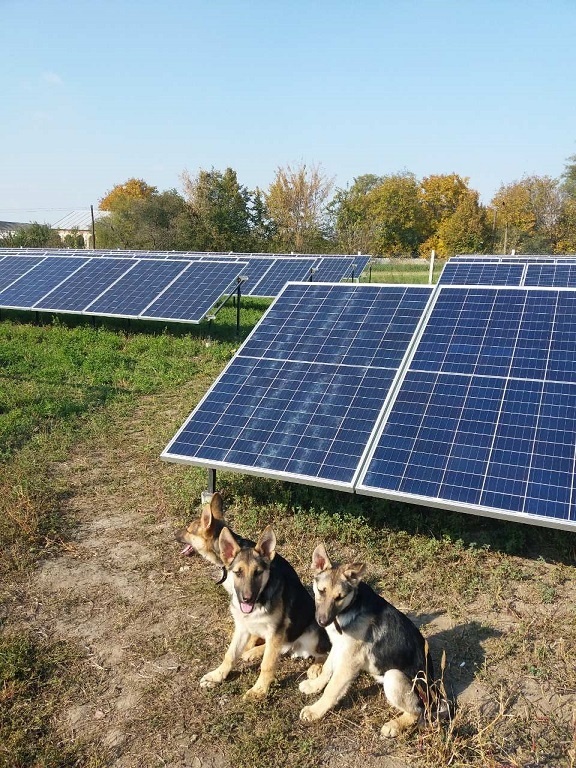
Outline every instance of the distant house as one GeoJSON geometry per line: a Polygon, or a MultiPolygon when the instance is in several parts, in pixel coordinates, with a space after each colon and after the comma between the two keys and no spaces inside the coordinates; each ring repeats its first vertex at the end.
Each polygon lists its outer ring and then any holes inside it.
{"type": "MultiPolygon", "coordinates": [[[[52,229],[57,230],[63,242],[66,236],[82,236],[85,248],[94,248],[92,226],[92,219],[91,210],[83,210],[72,211],[64,217],[53,224],[52,229]]],[[[109,215],[108,211],[98,211],[94,210],[94,217],[95,221],[109,215]]]]}
{"type": "Polygon", "coordinates": [[[14,234],[18,231],[28,226],[26,223],[14,222],[10,222],[0,221],[0,240],[8,237],[14,234]]]}

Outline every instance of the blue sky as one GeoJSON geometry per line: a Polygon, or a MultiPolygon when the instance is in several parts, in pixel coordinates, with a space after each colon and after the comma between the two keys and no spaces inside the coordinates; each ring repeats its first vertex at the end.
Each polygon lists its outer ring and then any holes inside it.
{"type": "Polygon", "coordinates": [[[193,176],[201,169],[236,169],[241,185],[266,189],[280,165],[316,164],[342,188],[359,175],[412,171],[417,177],[454,172],[467,177],[487,204],[500,186],[533,174],[560,177],[569,156],[576,154],[576,0],[302,0],[177,0],[127,2],[123,0],[0,0],[0,220],[54,222],[73,209],[93,206],[114,186],[136,176],[161,189],[182,189],[180,177],[185,169],[193,176]]]}

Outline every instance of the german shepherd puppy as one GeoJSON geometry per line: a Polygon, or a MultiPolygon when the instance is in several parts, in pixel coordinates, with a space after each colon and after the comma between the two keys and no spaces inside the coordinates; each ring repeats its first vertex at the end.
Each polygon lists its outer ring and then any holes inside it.
{"type": "Polygon", "coordinates": [[[382,683],[388,702],[402,712],[400,716],[385,723],[380,730],[384,737],[394,737],[418,722],[424,712],[424,703],[417,691],[420,686],[427,692],[428,681],[433,679],[432,663],[423,636],[408,618],[361,580],[365,567],[363,563],[331,564],[324,545],[320,544],[313,552],[312,568],[315,575],[313,585],[316,609],[316,619],[319,625],[326,628],[333,647],[319,677],[300,682],[299,688],[304,694],[324,693],[317,701],[301,710],[300,720],[313,721],[321,718],[342,699],[353,680],[363,671],[370,673],[378,683],[382,683]]]}
{"type": "MultiPolygon", "coordinates": [[[[240,547],[255,547],[255,542],[244,538],[233,532],[227,524],[224,517],[222,496],[218,491],[213,494],[203,491],[200,517],[177,531],[175,535],[176,540],[185,545],[180,554],[190,556],[195,552],[212,564],[219,566],[222,570],[216,582],[222,584],[230,595],[233,590],[233,581],[222,561],[220,556],[219,535],[226,526],[240,547]]],[[[249,639],[242,657],[243,661],[253,661],[262,657],[263,651],[263,645],[262,638],[254,636],[249,639]]]]}
{"type": "Polygon", "coordinates": [[[266,695],[275,675],[278,660],[281,654],[291,652],[296,656],[324,660],[329,649],[327,632],[316,623],[314,601],[289,563],[276,552],[276,537],[271,526],[266,526],[255,545],[241,546],[227,526],[222,529],[219,539],[220,556],[224,567],[232,574],[231,609],[235,627],[230,645],[220,666],[203,676],[200,682],[201,687],[211,688],[225,680],[244,649],[251,635],[266,639],[259,677],[254,686],[247,691],[243,698],[260,698],[266,695]]]}

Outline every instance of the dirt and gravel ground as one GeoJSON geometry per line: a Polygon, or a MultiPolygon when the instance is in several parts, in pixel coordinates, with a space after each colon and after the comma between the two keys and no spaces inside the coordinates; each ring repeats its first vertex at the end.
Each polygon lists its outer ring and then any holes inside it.
{"type": "MultiPolygon", "coordinates": [[[[218,691],[200,691],[197,681],[223,653],[231,627],[224,591],[212,582],[206,565],[194,558],[182,559],[172,534],[185,510],[175,509],[171,490],[190,469],[160,462],[159,452],[187,412],[186,393],[144,399],[137,411],[122,415],[114,428],[82,440],[66,460],[54,466],[63,486],[63,510],[78,522],[73,535],[56,555],[44,561],[28,582],[15,590],[5,626],[27,629],[46,637],[74,642],[83,650],[83,683],[58,714],[56,727],[70,739],[96,745],[106,764],[118,768],[169,766],[173,768],[223,768],[269,762],[275,750],[277,765],[298,765],[297,751],[315,764],[329,768],[402,768],[426,764],[426,738],[416,733],[394,744],[381,741],[377,732],[384,706],[381,692],[367,679],[361,679],[343,706],[321,724],[307,728],[297,720],[302,701],[295,682],[306,672],[301,662],[284,660],[279,681],[267,703],[242,705],[240,693],[250,685],[254,671],[247,665],[218,691]]],[[[492,738],[501,746],[510,738],[509,756],[484,762],[485,766],[574,766],[574,744],[565,738],[565,755],[547,757],[542,741],[560,725],[568,735],[574,712],[573,670],[561,671],[574,660],[573,648],[560,647],[574,639],[574,568],[565,564],[566,578],[557,580],[552,602],[535,601],[533,581],[515,577],[514,592],[488,602],[480,598],[468,606],[466,622],[440,610],[414,617],[423,628],[437,660],[442,647],[448,652],[447,678],[464,718],[451,763],[447,746],[445,765],[482,765],[482,754],[492,755],[488,746],[492,738]],[[518,678],[518,657],[542,628],[555,626],[543,643],[556,657],[557,679],[539,679],[536,673],[518,678]],[[516,745],[513,740],[519,728],[525,730],[516,745]],[[518,625],[528,628],[519,636],[518,625]]],[[[558,564],[542,562],[530,568],[541,568],[542,582],[558,564]]],[[[202,489],[203,474],[188,482],[202,489]]]]}

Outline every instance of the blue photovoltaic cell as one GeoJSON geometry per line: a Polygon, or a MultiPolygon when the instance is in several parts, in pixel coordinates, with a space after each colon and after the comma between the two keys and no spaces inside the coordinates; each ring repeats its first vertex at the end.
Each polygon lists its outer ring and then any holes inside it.
{"type": "Polygon", "coordinates": [[[303,284],[289,284],[163,453],[163,459],[229,468],[351,490],[355,473],[401,362],[432,291],[429,287],[303,284]]]}
{"type": "Polygon", "coordinates": [[[187,266],[187,262],[179,261],[163,261],[144,260],[136,261],[132,268],[98,298],[84,309],[91,314],[125,316],[137,317],[187,266]]]}
{"type": "Polygon", "coordinates": [[[446,263],[438,281],[441,284],[464,285],[520,285],[526,265],[519,263],[470,262],[452,259],[446,263]]]}
{"type": "Polygon", "coordinates": [[[576,467],[576,292],[532,289],[473,289],[443,288],[440,293],[357,487],[358,492],[430,502],[435,505],[529,520],[570,528],[576,521],[575,471],[576,467]]]}
{"type": "Polygon", "coordinates": [[[21,277],[9,287],[0,292],[0,307],[30,309],[42,297],[84,264],[87,260],[82,258],[56,257],[45,259],[31,270],[21,277]]]}
{"type": "Polygon", "coordinates": [[[7,256],[0,264],[0,292],[8,286],[42,261],[42,257],[35,257],[21,256],[15,257],[7,256]]]}
{"type": "Polygon", "coordinates": [[[273,267],[277,259],[271,258],[254,258],[250,257],[247,264],[242,270],[242,274],[247,276],[247,281],[242,286],[242,295],[253,295],[256,289],[258,284],[262,279],[273,267]]]}
{"type": "Polygon", "coordinates": [[[140,316],[145,318],[199,322],[207,312],[232,285],[246,266],[240,262],[201,261],[190,263],[186,270],[171,284],[168,289],[146,308],[142,312],[140,316]]]}
{"type": "Polygon", "coordinates": [[[57,312],[81,312],[96,298],[133,265],[133,261],[129,259],[99,259],[91,259],[80,269],[69,277],[61,284],[36,303],[34,309],[51,310],[57,312]]]}
{"type": "Polygon", "coordinates": [[[529,286],[575,287],[576,287],[576,263],[556,263],[552,264],[529,264],[527,267],[524,285],[529,286]]]}
{"type": "Polygon", "coordinates": [[[359,277],[368,262],[368,257],[335,256],[320,258],[313,274],[313,280],[317,282],[335,282],[346,278],[359,277]]]}
{"type": "Polygon", "coordinates": [[[305,281],[310,280],[311,274],[311,270],[315,263],[315,259],[294,258],[276,259],[269,271],[265,274],[251,290],[250,295],[264,297],[272,297],[277,296],[287,282],[300,280],[305,281]]]}

